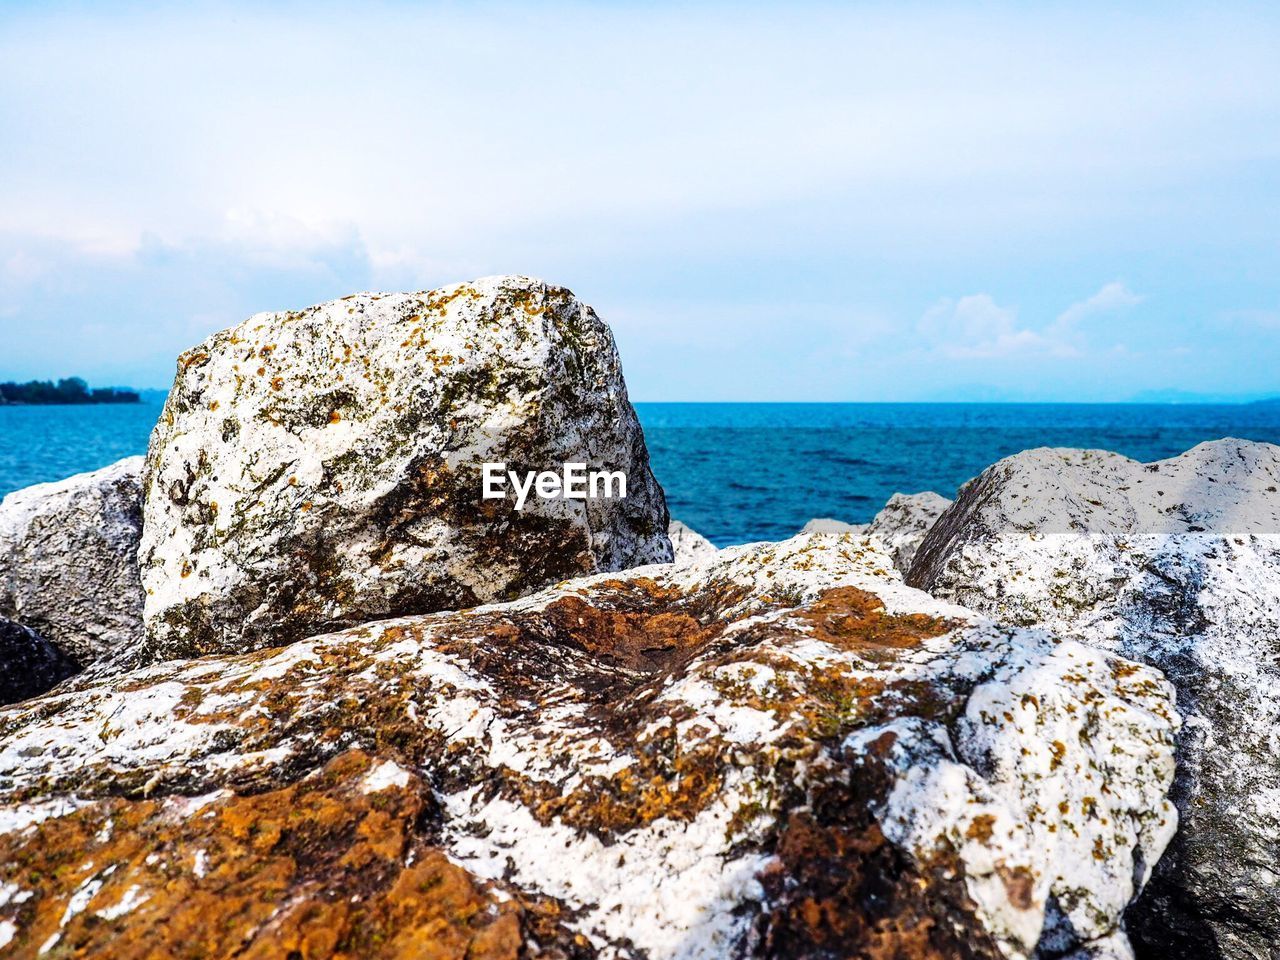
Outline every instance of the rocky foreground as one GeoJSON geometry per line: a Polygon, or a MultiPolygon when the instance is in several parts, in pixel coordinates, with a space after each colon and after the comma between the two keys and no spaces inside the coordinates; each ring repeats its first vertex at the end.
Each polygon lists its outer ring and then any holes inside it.
{"type": "Polygon", "coordinates": [[[0,715],[0,954],[20,957],[577,958],[1273,958],[1277,939],[1277,665],[1280,661],[1280,447],[1226,440],[1155,465],[1091,451],[1032,451],[996,465],[948,501],[934,494],[896,496],[866,529],[820,520],[792,540],[719,549],[667,514],[606,326],[567,290],[508,276],[421,294],[353,297],[297,313],[260,315],[186,353],[147,457],[0,501],[0,715]],[[476,459],[541,470],[572,461],[628,472],[626,500],[482,500],[476,459]]]}
{"type": "Polygon", "coordinates": [[[1032,450],[1000,462],[968,485],[922,543],[907,579],[917,586],[1013,624],[1038,624],[1106,651],[1159,668],[1176,688],[1183,719],[1175,794],[1183,820],[1177,843],[1157,869],[1155,880],[1131,919],[1135,932],[1160,955],[1268,958],[1280,955],[1280,663],[1280,447],[1225,439],[1203,444],[1174,459],[1144,465],[1104,451],[1032,450]]]}

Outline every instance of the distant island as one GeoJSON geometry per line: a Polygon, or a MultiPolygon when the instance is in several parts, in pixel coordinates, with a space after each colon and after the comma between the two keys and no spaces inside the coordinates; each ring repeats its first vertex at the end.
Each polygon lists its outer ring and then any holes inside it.
{"type": "Polygon", "coordinates": [[[31,381],[21,384],[13,382],[0,383],[0,405],[57,405],[141,403],[141,397],[137,391],[117,387],[91,388],[82,378],[72,377],[53,381],[31,381]]]}

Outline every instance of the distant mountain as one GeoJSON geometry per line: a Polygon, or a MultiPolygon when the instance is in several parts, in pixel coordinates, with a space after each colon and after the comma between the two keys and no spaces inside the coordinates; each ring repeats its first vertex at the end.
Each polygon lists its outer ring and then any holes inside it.
{"type": "Polygon", "coordinates": [[[1026,402],[1026,398],[1014,391],[988,384],[961,384],[942,390],[934,391],[923,398],[925,402],[954,403],[985,403],[1026,402]]]}
{"type": "Polygon", "coordinates": [[[1133,403],[1188,404],[1246,404],[1264,402],[1274,402],[1280,399],[1269,395],[1256,393],[1242,394],[1197,392],[1173,389],[1143,391],[1130,397],[1128,401],[1133,403]]]}

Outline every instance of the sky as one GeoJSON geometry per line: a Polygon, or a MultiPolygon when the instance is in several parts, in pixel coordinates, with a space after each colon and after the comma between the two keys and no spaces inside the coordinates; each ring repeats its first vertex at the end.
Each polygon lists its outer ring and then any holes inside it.
{"type": "Polygon", "coordinates": [[[632,399],[653,401],[1110,400],[1176,396],[1244,397],[1280,394],[1280,6],[1261,4],[798,3],[214,4],[0,3],[0,380],[82,375],[92,383],[167,387],[178,352],[260,310],[294,309],[361,290],[420,290],[494,273],[528,274],[570,287],[614,328],[632,399]]]}

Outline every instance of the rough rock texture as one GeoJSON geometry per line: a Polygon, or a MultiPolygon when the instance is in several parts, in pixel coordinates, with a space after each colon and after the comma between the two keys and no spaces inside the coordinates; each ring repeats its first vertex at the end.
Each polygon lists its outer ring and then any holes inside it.
{"type": "Polygon", "coordinates": [[[480,880],[454,863],[422,833],[421,823],[432,816],[432,799],[416,775],[352,749],[294,785],[256,794],[216,791],[199,797],[109,799],[0,837],[0,910],[13,918],[0,921],[0,946],[7,940],[12,955],[123,958],[191,957],[318,958],[428,957],[437,960],[510,960],[538,949],[539,958],[584,957],[589,951],[561,924],[558,904],[524,896],[507,884],[480,880]]]}
{"type": "Polygon", "coordinates": [[[30,629],[0,617],[0,705],[11,703],[32,697],[49,690],[62,680],[76,673],[78,668],[75,663],[30,629]]]}
{"type": "Polygon", "coordinates": [[[82,666],[137,646],[141,642],[143,596],[136,565],[141,526],[141,457],[132,457],[92,473],[81,474],[59,482],[37,485],[13,492],[0,501],[0,615],[29,627],[82,666]]]}
{"type": "Polygon", "coordinates": [[[953,502],[933,492],[923,492],[914,494],[895,493],[867,528],[867,533],[878,536],[883,540],[893,557],[896,568],[905,575],[910,569],[917,550],[938,519],[953,502]]]}
{"type": "Polygon", "coordinates": [[[1099,451],[1033,450],[1002,461],[969,484],[922,545],[908,579],[930,591],[1015,623],[1038,624],[1096,647],[1159,667],[1176,686],[1183,724],[1175,795],[1183,820],[1177,839],[1129,921],[1144,954],[1151,957],[1274,958],[1280,930],[1280,664],[1280,446],[1226,439],[1201,445],[1174,459],[1147,464],[1099,451]]]}
{"type": "Polygon", "coordinates": [[[718,548],[707,539],[681,522],[673,519],[669,522],[668,533],[674,553],[674,562],[681,565],[690,563],[715,554],[718,548]]]}
{"type": "Polygon", "coordinates": [[[804,534],[818,533],[823,534],[853,534],[857,535],[866,533],[868,524],[852,524],[829,518],[816,518],[807,522],[800,532],[804,534]]]}
{"type": "Polygon", "coordinates": [[[567,290],[521,277],[497,277],[418,294],[356,295],[298,312],[257,315],[185,353],[148,453],[142,563],[150,653],[160,658],[251,649],[381,617],[459,608],[517,596],[570,577],[670,559],[665,500],[650,471],[642,431],[627,397],[616,350],[607,325],[567,290]],[[530,499],[516,512],[514,499],[482,500],[481,466],[502,461],[511,471],[560,470],[566,462],[627,473],[626,499],[530,499]]]}
{"type": "MultiPolygon", "coordinates": [[[[514,602],[372,624],[253,654],[152,665],[114,683],[45,697],[0,715],[0,931],[24,957],[52,940],[85,955],[127,955],[149,935],[175,946],[213,917],[201,955],[421,956],[409,947],[439,928],[453,943],[549,944],[557,950],[650,960],[723,957],[1028,958],[1040,943],[1050,957],[1079,947],[1091,956],[1125,956],[1121,914],[1176,827],[1167,799],[1176,722],[1171,690],[1155,671],[1037,630],[1007,629],[904,586],[874,539],[814,535],[723,551],[688,566],[667,565],[581,579],[514,602]]],[[[466,956],[518,956],[477,947],[466,956]]]]}

